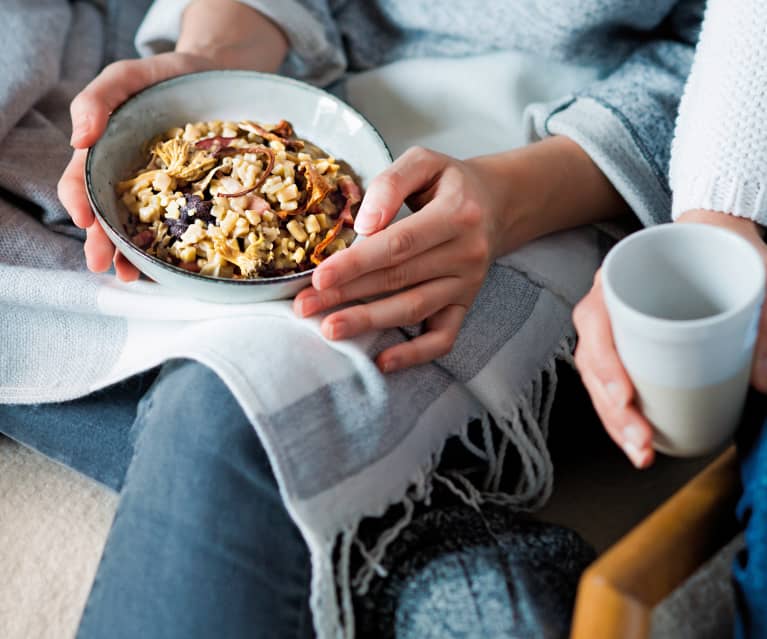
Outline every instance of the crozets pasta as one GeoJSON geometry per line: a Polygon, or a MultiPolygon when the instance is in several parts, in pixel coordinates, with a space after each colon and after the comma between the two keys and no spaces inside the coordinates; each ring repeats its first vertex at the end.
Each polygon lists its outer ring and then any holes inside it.
{"type": "Polygon", "coordinates": [[[325,257],[348,246],[354,238],[353,218],[363,193],[351,173],[343,164],[306,140],[297,138],[290,123],[284,120],[272,126],[250,121],[232,122],[217,121],[189,123],[182,128],[172,129],[148,143],[149,163],[129,179],[117,184],[116,191],[129,212],[125,227],[134,244],[151,255],[176,266],[207,276],[243,279],[271,277],[304,271],[320,263],[325,257]]]}

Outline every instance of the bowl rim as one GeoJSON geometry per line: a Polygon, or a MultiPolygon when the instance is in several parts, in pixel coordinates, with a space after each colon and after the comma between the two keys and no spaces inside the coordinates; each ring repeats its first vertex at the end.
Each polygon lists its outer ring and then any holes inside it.
{"type": "Polygon", "coordinates": [[[361,113],[355,108],[328,91],[299,80],[275,74],[254,71],[230,69],[221,69],[187,73],[151,84],[131,96],[111,112],[103,135],[87,150],[84,169],[84,173],[87,197],[96,217],[101,224],[106,226],[116,235],[136,251],[144,260],[157,265],[175,274],[179,274],[199,282],[218,283],[249,286],[286,283],[311,276],[316,266],[300,272],[280,276],[249,279],[236,279],[204,275],[186,270],[151,255],[131,242],[125,233],[113,225],[99,207],[93,186],[92,169],[94,150],[103,140],[113,116],[146,94],[166,87],[170,85],[199,80],[211,75],[239,75],[254,79],[260,79],[281,84],[286,84],[319,96],[329,98],[358,117],[370,128],[389,161],[393,161],[391,150],[378,129],[361,113]]]}

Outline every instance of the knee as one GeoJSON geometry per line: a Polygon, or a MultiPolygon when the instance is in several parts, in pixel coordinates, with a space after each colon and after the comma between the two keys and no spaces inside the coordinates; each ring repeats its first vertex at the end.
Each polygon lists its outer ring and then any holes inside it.
{"type": "Polygon", "coordinates": [[[208,367],[194,361],[182,360],[166,365],[153,386],[146,395],[136,421],[137,451],[144,455],[151,455],[177,466],[180,459],[198,465],[196,472],[204,473],[208,460],[222,459],[231,466],[247,459],[251,465],[254,458],[268,468],[268,462],[253,427],[235,398],[217,374],[208,367]]]}

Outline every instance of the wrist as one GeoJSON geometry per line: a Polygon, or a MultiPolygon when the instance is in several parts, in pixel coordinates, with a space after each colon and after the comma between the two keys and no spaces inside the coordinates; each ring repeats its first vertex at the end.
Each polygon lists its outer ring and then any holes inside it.
{"type": "Polygon", "coordinates": [[[236,68],[269,72],[277,72],[288,52],[288,40],[279,27],[255,9],[235,0],[193,0],[183,14],[180,36],[175,48],[177,52],[190,54],[206,58],[219,68],[236,68]]]}
{"type": "Polygon", "coordinates": [[[628,206],[609,181],[582,148],[571,139],[563,136],[554,136],[509,152],[475,158],[467,162],[480,171],[489,196],[495,204],[492,208],[497,256],[503,255],[539,237],[553,232],[617,217],[629,211],[628,206]]]}
{"type": "Polygon", "coordinates": [[[739,217],[725,212],[703,209],[694,209],[685,212],[678,216],[676,223],[699,223],[712,225],[722,227],[745,236],[753,236],[764,237],[764,228],[755,221],[748,218],[739,217]]]}

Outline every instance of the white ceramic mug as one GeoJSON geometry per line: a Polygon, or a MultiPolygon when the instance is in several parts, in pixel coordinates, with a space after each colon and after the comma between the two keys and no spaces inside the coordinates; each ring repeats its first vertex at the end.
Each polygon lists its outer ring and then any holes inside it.
{"type": "Polygon", "coordinates": [[[663,453],[684,457],[704,454],[715,450],[731,437],[740,419],[747,391],[760,311],[764,296],[765,270],[761,256],[751,244],[732,232],[702,224],[666,224],[632,234],[614,246],[604,261],[602,275],[605,298],[617,351],[636,389],[638,406],[655,428],[653,446],[663,453]]]}

